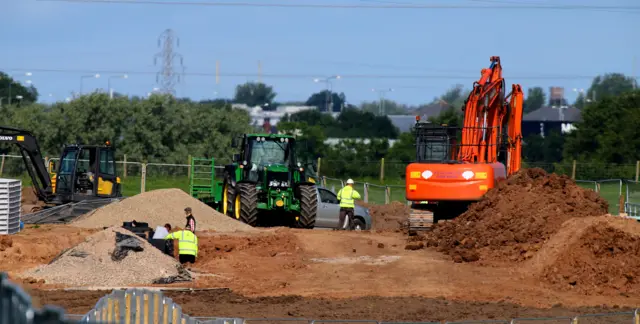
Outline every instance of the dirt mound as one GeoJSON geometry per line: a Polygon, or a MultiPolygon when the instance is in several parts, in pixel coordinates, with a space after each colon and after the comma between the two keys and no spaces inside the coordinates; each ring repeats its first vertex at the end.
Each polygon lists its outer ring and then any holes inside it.
{"type": "Polygon", "coordinates": [[[18,234],[7,236],[0,235],[0,271],[7,271],[10,273],[17,273],[38,265],[47,263],[51,261],[59,254],[62,249],[69,248],[83,242],[88,235],[92,234],[97,230],[91,229],[85,229],[62,225],[39,225],[34,226],[28,226],[18,234]]]}
{"type": "MultiPolygon", "coordinates": [[[[589,295],[631,293],[640,289],[640,224],[634,220],[603,216],[594,219],[582,226],[573,227],[572,239],[561,247],[555,254],[548,266],[543,269],[542,277],[549,283],[563,290],[578,291],[589,295]]],[[[548,249],[546,245],[542,252],[548,249]]]]}
{"type": "Polygon", "coordinates": [[[410,209],[406,204],[394,201],[392,203],[384,205],[376,205],[372,204],[368,206],[372,220],[374,230],[385,231],[391,230],[394,231],[398,231],[401,229],[402,223],[408,219],[410,209]]]}
{"type": "Polygon", "coordinates": [[[21,193],[21,209],[23,215],[29,213],[42,209],[40,208],[46,204],[38,200],[38,198],[33,187],[23,187],[21,193]]]}
{"type": "Polygon", "coordinates": [[[256,231],[257,229],[228,217],[213,209],[179,189],[160,189],[139,194],[125,199],[119,202],[110,204],[94,211],[76,220],[72,225],[87,228],[98,228],[114,226],[121,226],[122,222],[135,220],[142,222],[148,222],[151,227],[160,226],[168,223],[174,226],[184,226],[186,219],[184,215],[184,207],[191,207],[197,222],[197,230],[213,230],[221,232],[244,231],[256,231]]]}
{"type": "Polygon", "coordinates": [[[427,246],[435,246],[440,251],[452,256],[456,262],[470,262],[485,259],[520,261],[528,259],[558,230],[564,222],[571,218],[603,215],[607,213],[608,203],[596,193],[578,186],[569,177],[546,173],[543,169],[536,168],[522,170],[491,190],[478,202],[470,206],[469,210],[452,221],[437,224],[427,238],[427,246]]]}
{"type": "Polygon", "coordinates": [[[39,200],[37,196],[33,187],[23,187],[21,193],[21,203],[24,204],[37,204],[39,200]]]}
{"type": "Polygon", "coordinates": [[[63,252],[50,263],[24,272],[21,276],[39,280],[44,279],[47,284],[63,284],[69,286],[119,286],[141,284],[151,284],[156,279],[179,275],[180,265],[175,259],[165,254],[145,241],[139,238],[132,233],[121,228],[108,228],[89,237],[82,243],[63,252]],[[117,248],[116,243],[117,233],[128,235],[139,245],[142,250],[138,249],[124,251],[117,248]]]}

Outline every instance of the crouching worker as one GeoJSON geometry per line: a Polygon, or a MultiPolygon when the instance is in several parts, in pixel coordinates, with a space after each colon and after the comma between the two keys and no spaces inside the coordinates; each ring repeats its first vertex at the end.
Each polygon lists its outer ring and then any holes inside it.
{"type": "Polygon", "coordinates": [[[175,239],[179,240],[178,249],[179,247],[179,259],[180,263],[184,264],[188,262],[194,264],[195,263],[198,251],[198,238],[191,230],[189,226],[184,230],[177,231],[169,234],[165,237],[165,240],[170,239],[175,240],[175,239]]]}

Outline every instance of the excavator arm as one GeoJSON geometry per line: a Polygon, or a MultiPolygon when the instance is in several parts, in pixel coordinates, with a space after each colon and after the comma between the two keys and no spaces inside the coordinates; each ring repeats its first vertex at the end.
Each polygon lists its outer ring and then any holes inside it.
{"type": "Polygon", "coordinates": [[[489,68],[482,69],[480,79],[474,83],[473,89],[465,103],[464,112],[464,123],[462,133],[461,146],[458,159],[463,162],[470,163],[493,163],[497,161],[498,142],[500,139],[502,120],[504,116],[505,112],[503,108],[504,97],[504,80],[502,76],[502,68],[499,57],[495,56],[490,58],[491,64],[489,68]]]}
{"type": "Polygon", "coordinates": [[[44,202],[49,202],[54,199],[54,195],[52,191],[52,183],[37,141],[33,134],[25,130],[17,129],[8,127],[0,126],[0,143],[14,144],[18,146],[30,177],[32,179],[33,185],[36,191],[36,195],[44,202]]]}
{"type": "Polygon", "coordinates": [[[509,109],[509,114],[507,124],[508,143],[507,154],[507,162],[506,166],[507,170],[507,177],[519,171],[521,167],[522,145],[522,126],[524,94],[520,84],[513,84],[510,96],[510,100],[508,105],[509,109]]]}

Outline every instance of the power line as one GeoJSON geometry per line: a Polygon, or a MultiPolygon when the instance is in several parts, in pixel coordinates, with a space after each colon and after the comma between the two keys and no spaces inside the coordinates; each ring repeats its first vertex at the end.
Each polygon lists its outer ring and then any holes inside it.
{"type": "MultiPolygon", "coordinates": [[[[522,1],[517,1],[495,0],[465,0],[470,1],[484,3],[502,4],[523,5],[538,5],[541,3],[522,1]]],[[[409,5],[414,5],[417,3],[405,2],[392,1],[374,0],[359,0],[363,2],[384,3],[390,4],[409,5]]],[[[591,8],[589,10],[604,12],[622,13],[631,14],[636,14],[640,13],[636,11],[612,10],[604,10],[600,8],[595,9],[591,8]]]]}
{"type": "MultiPolygon", "coordinates": [[[[115,73],[125,73],[131,75],[153,75],[158,73],[151,71],[140,71],[105,69],[94,69],[90,70],[80,69],[44,68],[23,68],[0,67],[0,70],[5,71],[53,73],[82,74],[87,73],[100,74],[115,73]]],[[[421,75],[417,74],[412,75],[384,74],[340,74],[342,79],[476,79],[478,78],[474,74],[457,75],[445,74],[447,75],[425,74],[421,75]]],[[[586,79],[591,80],[597,76],[591,75],[507,75],[507,78],[512,79],[566,80],[579,80],[586,79]]],[[[263,73],[261,77],[266,78],[295,79],[307,79],[311,80],[327,73],[299,74],[273,73],[263,73]]],[[[228,77],[257,77],[257,73],[233,72],[217,73],[217,75],[228,77]]],[[[206,77],[216,77],[215,72],[186,72],[182,75],[206,77]]]]}
{"type": "Polygon", "coordinates": [[[206,2],[184,1],[163,1],[147,0],[143,1],[135,0],[37,0],[37,1],[60,2],[85,3],[126,4],[165,5],[200,6],[231,7],[260,7],[283,8],[304,8],[327,9],[488,9],[492,10],[499,9],[526,9],[549,10],[610,10],[614,9],[635,10],[640,10],[640,6],[604,6],[582,5],[541,5],[537,4],[523,5],[498,5],[484,6],[429,4],[386,4],[372,5],[350,4],[322,4],[288,3],[265,3],[243,2],[206,2]]]}

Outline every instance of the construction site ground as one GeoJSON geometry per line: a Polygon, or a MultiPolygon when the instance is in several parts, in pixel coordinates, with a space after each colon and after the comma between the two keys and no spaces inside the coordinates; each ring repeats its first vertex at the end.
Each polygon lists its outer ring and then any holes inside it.
{"type": "MultiPolygon", "coordinates": [[[[407,205],[400,203],[370,206],[374,230],[360,232],[307,230],[283,228],[252,228],[203,207],[182,192],[171,190],[149,192],[132,198],[129,202],[111,206],[68,225],[30,225],[18,235],[0,236],[0,271],[5,271],[34,297],[36,303],[59,305],[72,314],[84,314],[94,306],[98,299],[119,286],[105,286],[105,282],[139,282],[126,287],[183,288],[187,291],[170,290],[165,293],[182,306],[186,313],[196,316],[309,318],[322,319],[370,319],[394,321],[421,321],[503,319],[524,317],[574,316],[580,314],[631,311],[640,304],[640,224],[633,220],[607,215],[608,203],[595,193],[576,186],[570,179],[534,169],[524,171],[500,184],[464,214],[452,221],[437,225],[432,232],[410,237],[400,228],[408,214],[407,205]],[[185,218],[180,214],[185,205],[193,207],[199,220],[199,253],[197,263],[188,268],[195,280],[167,285],[152,285],[150,279],[167,274],[176,261],[149,246],[124,260],[120,268],[110,260],[108,250],[114,248],[113,234],[107,235],[103,228],[131,218],[161,224],[168,221],[178,226],[185,218]],[[145,217],[145,210],[157,209],[145,217]]],[[[588,322],[614,322],[610,317],[588,322]]]]}
{"type": "MultiPolygon", "coordinates": [[[[640,304],[640,297],[630,295],[610,295],[588,296],[584,294],[556,290],[529,275],[527,267],[493,264],[456,263],[434,250],[405,250],[406,237],[401,233],[386,231],[378,233],[297,230],[279,228],[258,233],[226,235],[201,234],[201,255],[196,265],[190,269],[197,275],[193,283],[168,285],[170,287],[227,288],[231,291],[166,292],[190,314],[200,316],[345,318],[399,320],[504,318],[538,316],[567,316],[572,314],[617,311],[640,304]]],[[[67,226],[47,226],[28,230],[13,238],[11,247],[2,252],[2,270],[15,277],[25,269],[51,261],[60,251],[81,241],[90,231],[67,226]]],[[[52,286],[26,279],[22,282],[38,303],[60,305],[72,314],[85,314],[109,289],[76,291],[60,290],[61,286],[52,286]]],[[[97,287],[67,287],[77,289],[101,289],[97,287]]]]}

